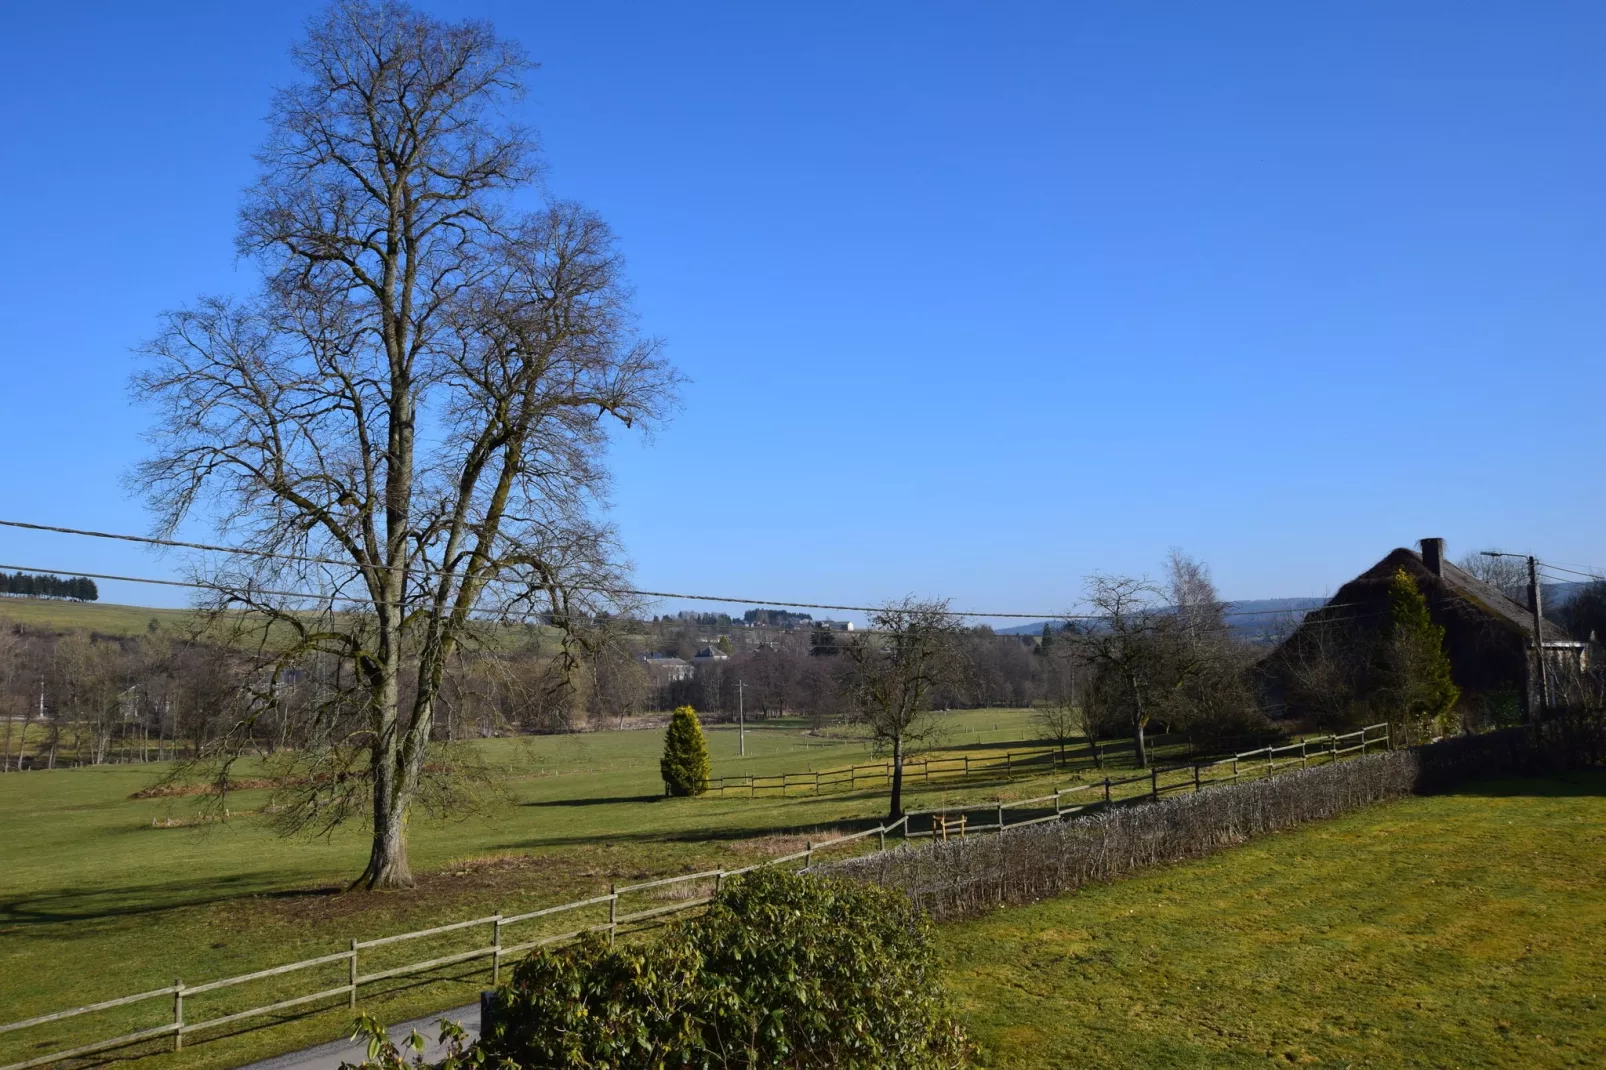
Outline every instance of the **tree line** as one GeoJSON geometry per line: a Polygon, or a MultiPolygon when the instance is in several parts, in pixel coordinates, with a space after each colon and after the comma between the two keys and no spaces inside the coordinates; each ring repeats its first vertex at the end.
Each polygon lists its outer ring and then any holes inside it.
{"type": "Polygon", "coordinates": [[[31,574],[18,571],[10,574],[0,572],[0,595],[68,599],[80,601],[98,601],[98,588],[93,580],[83,576],[65,578],[52,574],[31,574]]]}

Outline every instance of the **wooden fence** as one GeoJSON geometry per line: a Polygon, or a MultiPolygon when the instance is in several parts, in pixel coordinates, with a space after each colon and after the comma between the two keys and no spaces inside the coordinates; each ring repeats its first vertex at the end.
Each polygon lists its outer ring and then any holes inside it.
{"type": "Polygon", "coordinates": [[[1167,792],[1194,790],[1251,776],[1274,775],[1278,769],[1389,747],[1388,726],[1375,724],[1357,732],[1245,752],[1213,761],[1153,769],[1141,775],[1074,785],[1037,798],[909,812],[894,822],[818,843],[806,841],[806,849],[738,870],[713,870],[623,886],[611,885],[607,894],[514,915],[497,914],[379,938],[350,941],[346,950],[196,985],[177,980],[170,986],[0,1025],[3,1034],[151,1001],[165,1001],[170,1008],[169,1021],[6,1065],[1,1070],[25,1070],[158,1038],[170,1038],[175,1052],[194,1034],[253,1018],[342,998],[354,1009],[362,986],[458,964],[489,960],[492,985],[498,984],[505,959],[591,932],[605,932],[611,942],[624,928],[708,905],[726,878],[767,866],[799,862],[811,867],[818,852],[877,836],[876,850],[887,850],[886,837],[900,833],[904,840],[955,832],[960,835],[1060,820],[1091,808],[1159,798],[1167,792]],[[186,1018],[186,999],[273,978],[344,965],[342,983],[295,996],[208,1017],[186,1018]],[[363,972],[364,952],[452,933],[482,929],[489,941],[461,951],[363,972]],[[607,918],[558,932],[510,940],[510,929],[593,908],[607,918]],[[621,899],[679,885],[690,885],[692,894],[663,906],[620,912],[621,899]],[[996,814],[996,822],[977,824],[967,818],[977,810],[996,814]],[[1030,815],[1007,821],[1008,810],[1030,815]]]}
{"type": "MultiPolygon", "coordinates": [[[[912,786],[945,780],[1012,778],[1017,775],[1033,775],[1068,768],[1088,768],[1102,764],[1112,751],[1124,754],[1135,750],[1135,740],[1124,739],[1092,744],[1074,751],[1054,745],[997,755],[955,755],[944,757],[925,757],[904,762],[904,784],[912,786]]],[[[817,771],[805,771],[766,775],[729,775],[709,780],[709,794],[781,797],[815,795],[857,791],[861,787],[889,787],[891,782],[892,761],[884,761],[817,771]]],[[[1262,755],[1268,749],[1280,752],[1299,749],[1298,743],[1278,748],[1262,748],[1218,760],[1175,766],[1182,769],[1247,759],[1248,755],[1262,755]]],[[[1165,734],[1152,737],[1150,747],[1159,746],[1165,734]]],[[[1148,779],[1148,773],[1137,779],[1148,779]]]]}
{"type": "Polygon", "coordinates": [[[1185,791],[1197,792],[1214,785],[1234,783],[1245,777],[1262,777],[1291,766],[1307,767],[1314,762],[1335,762],[1347,755],[1390,748],[1389,727],[1379,723],[1351,733],[1310,738],[1281,746],[1270,746],[1217,759],[1162,768],[1157,765],[1134,777],[1111,778],[1070,786],[1036,798],[964,805],[905,813],[905,838],[952,836],[1059,820],[1094,807],[1157,799],[1167,794],[1185,791]],[[981,811],[996,815],[996,821],[977,823],[968,816],[981,811]],[[1007,810],[1043,813],[1006,822],[1007,810]],[[963,816],[961,821],[953,821],[954,814],[963,816]]]}
{"type": "MultiPolygon", "coordinates": [[[[1112,751],[1125,754],[1133,750],[1136,741],[1125,739],[1092,744],[1073,752],[1062,746],[1053,745],[995,754],[959,755],[923,758],[904,761],[904,783],[923,784],[942,779],[994,778],[1100,764],[1112,751]]],[[[861,787],[889,787],[892,773],[892,761],[883,761],[816,771],[804,771],[767,775],[740,774],[712,778],[709,782],[709,794],[727,795],[768,796],[814,795],[856,791],[861,787]]],[[[1151,739],[1151,746],[1159,746],[1167,734],[1162,732],[1151,739]]]]}

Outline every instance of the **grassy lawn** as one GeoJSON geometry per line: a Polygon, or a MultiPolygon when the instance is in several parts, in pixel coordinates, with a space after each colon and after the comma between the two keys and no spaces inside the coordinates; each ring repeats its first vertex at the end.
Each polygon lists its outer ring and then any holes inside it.
{"type": "Polygon", "coordinates": [[[1280,1065],[1410,1067],[1599,1067],[1606,1059],[1606,772],[1546,780],[1500,781],[1451,795],[1409,800],[1238,847],[1203,861],[1160,870],[1131,880],[941,929],[948,977],[964,1017],[995,1067],[1204,1067],[1280,1065]]]}
{"type": "MultiPolygon", "coordinates": [[[[803,839],[871,824],[886,811],[884,790],[820,797],[663,799],[657,768],[662,732],[642,730],[487,741],[488,757],[503,769],[506,798],[487,816],[441,824],[418,820],[411,832],[411,859],[422,886],[412,893],[338,893],[361,869],[368,849],[360,829],[314,840],[280,838],[253,814],[208,827],[152,827],[195,813],[195,798],[130,799],[158,776],[160,766],[118,765],[0,775],[0,817],[6,836],[0,875],[0,1023],[162,986],[180,976],[190,985],[344,949],[349,942],[481,915],[531,910],[607,891],[608,884],[751,862],[801,847],[803,839]]],[[[833,767],[870,758],[862,739],[808,734],[798,723],[761,723],[748,729],[747,758],[738,758],[735,729],[715,725],[708,730],[715,774],[768,773],[833,767]]],[[[339,1035],[351,1018],[345,1008],[196,1045],[163,1065],[221,1067],[339,1035]]],[[[470,1001],[487,977],[461,969],[443,972],[426,988],[404,981],[363,993],[363,1008],[392,1020],[470,1001]]],[[[950,714],[951,745],[994,749],[1032,737],[1026,711],[984,710],[950,714]]],[[[311,991],[306,979],[295,976],[195,999],[189,1020],[311,991]]],[[[912,807],[1040,793],[1048,778],[997,784],[936,785],[911,794],[912,807]]],[[[363,972],[488,943],[478,932],[454,934],[431,945],[381,949],[363,962],[363,972]]],[[[53,1026],[0,1036],[0,1065],[54,1049],[34,1046],[74,1034],[53,1026]]],[[[157,1000],[96,1018],[114,1032],[162,1024],[170,1010],[157,1000]]],[[[261,806],[265,791],[231,795],[232,809],[261,806]]],[[[343,982],[342,965],[318,973],[318,988],[343,982]]]]}

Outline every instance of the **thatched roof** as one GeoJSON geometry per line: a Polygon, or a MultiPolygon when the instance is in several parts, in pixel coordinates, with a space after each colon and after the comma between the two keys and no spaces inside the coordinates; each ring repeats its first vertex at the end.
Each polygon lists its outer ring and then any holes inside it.
{"type": "MultiPolygon", "coordinates": [[[[1306,619],[1336,618],[1353,612],[1376,612],[1387,605],[1387,588],[1396,571],[1403,569],[1415,582],[1428,600],[1433,617],[1448,625],[1444,617],[1454,618],[1454,624],[1493,626],[1516,633],[1526,642],[1531,638],[1533,625],[1531,610],[1450,562],[1444,560],[1435,574],[1417,551],[1398,547],[1361,575],[1345,584],[1321,610],[1314,611],[1306,619]]],[[[1568,642],[1570,637],[1560,626],[1544,619],[1541,630],[1546,644],[1568,642]]]]}

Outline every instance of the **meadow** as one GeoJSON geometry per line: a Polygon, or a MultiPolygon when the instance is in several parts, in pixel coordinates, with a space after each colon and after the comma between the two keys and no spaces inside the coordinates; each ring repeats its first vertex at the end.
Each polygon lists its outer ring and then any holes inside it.
{"type": "MultiPolygon", "coordinates": [[[[948,973],[964,1018],[996,1066],[1124,1065],[1209,1066],[1278,1060],[1336,1065],[1411,1065],[1435,1046],[1403,1038],[1445,1032],[1462,1035],[1455,1065],[1564,1065],[1572,1053],[1598,1054],[1595,1003],[1606,944],[1600,865],[1606,776],[1575,776],[1551,782],[1511,782],[1453,796],[1410,800],[1246,845],[1205,860],[939,930],[948,973]]],[[[606,892],[610,883],[752,864],[876,822],[886,813],[885,789],[819,796],[663,799],[657,768],[662,732],[642,729],[483,741],[484,757],[499,769],[500,791],[484,814],[444,822],[414,821],[410,852],[420,888],[408,893],[344,892],[367,856],[359,828],[322,838],[283,839],[257,813],[266,791],[232,793],[229,822],[194,824],[196,797],[133,798],[166,771],[161,765],[113,765],[0,776],[0,1023],[183,981],[190,985],[345,949],[349,942],[500,912],[512,914],[606,892]]],[[[733,726],[707,727],[714,775],[828,769],[872,758],[867,742],[839,729],[817,735],[795,720],[750,724],[743,759],[733,726]]],[[[250,1020],[173,1053],[157,1042],[123,1053],[126,1062],[223,1069],[341,1035],[352,1013],[338,1002],[314,1013],[250,1020]]],[[[360,1008],[390,1022],[471,1002],[490,977],[478,962],[364,988],[360,1008]]],[[[1027,710],[981,710],[947,714],[946,753],[992,754],[1034,746],[1027,710]]],[[[1035,795],[1076,778],[1061,774],[910,786],[911,809],[1035,795]]],[[[197,999],[194,1018],[311,990],[299,976],[197,999]]],[[[84,1022],[0,1035],[0,1065],[62,1048],[84,1022]]],[[[363,972],[484,944],[478,931],[380,951],[363,972]]],[[[97,1037],[161,1023],[170,1009],[160,1000],[95,1017],[97,1037]]],[[[322,979],[338,986],[345,967],[333,964],[322,979]]]]}
{"type": "Polygon", "coordinates": [[[964,1021],[986,1049],[985,1065],[1014,1068],[1081,1066],[1203,1067],[1302,1065],[1325,1067],[1597,1067],[1606,1060],[1606,771],[1474,784],[1455,794],[1413,798],[1253,842],[1211,857],[939,930],[947,978],[964,1021]]]}
{"type": "MultiPolygon", "coordinates": [[[[875,824],[887,808],[884,788],[821,796],[665,799],[657,768],[663,732],[644,729],[488,740],[479,745],[498,773],[499,792],[480,815],[442,822],[416,819],[410,832],[410,856],[420,887],[411,893],[343,892],[366,861],[367,844],[361,829],[345,829],[327,838],[281,838],[255,810],[268,800],[264,790],[231,793],[229,822],[186,825],[199,809],[196,797],[132,798],[167,771],[163,764],[94,766],[0,776],[0,815],[5,831],[0,857],[0,1023],[163,986],[180,977],[191,985],[343,949],[351,938],[366,939],[492,913],[526,911],[608,891],[608,885],[716,867],[735,868],[801,848],[805,841],[875,824]]],[[[744,759],[733,726],[708,726],[714,775],[827,769],[872,758],[867,742],[841,730],[819,736],[791,720],[749,724],[744,759]]],[[[163,1065],[224,1066],[338,1035],[351,1017],[343,1008],[193,1046],[163,1065]]],[[[486,980],[484,972],[458,970],[364,994],[363,1008],[393,1019],[468,1002],[486,980]]],[[[1021,710],[978,710],[947,714],[948,748],[981,753],[1031,746],[1030,714],[1021,710]]],[[[979,781],[912,786],[906,805],[917,807],[1038,794],[1051,777],[995,783],[979,781]]],[[[49,1049],[35,1046],[74,1034],[55,1026],[0,1036],[0,1065],[49,1049]]],[[[132,1029],[159,1023],[168,1009],[156,1002],[103,1017],[132,1029]]]]}

